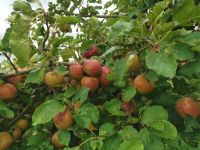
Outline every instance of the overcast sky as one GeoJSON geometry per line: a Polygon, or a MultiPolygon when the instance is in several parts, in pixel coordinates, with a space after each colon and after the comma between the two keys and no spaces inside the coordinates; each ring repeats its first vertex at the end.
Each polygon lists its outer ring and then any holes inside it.
{"type": "MultiPolygon", "coordinates": [[[[0,11],[1,9],[0,18],[0,39],[2,38],[4,34],[6,29],[9,25],[7,21],[6,20],[6,19],[11,12],[12,10],[12,6],[11,4],[16,0],[0,0],[0,11]]],[[[47,8],[48,4],[48,2],[56,1],[54,0],[39,0],[42,2],[43,6],[47,8]]]]}

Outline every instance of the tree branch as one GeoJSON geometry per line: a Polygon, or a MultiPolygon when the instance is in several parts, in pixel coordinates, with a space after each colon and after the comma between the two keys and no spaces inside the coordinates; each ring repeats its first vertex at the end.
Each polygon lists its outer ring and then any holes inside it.
{"type": "Polygon", "coordinates": [[[45,46],[47,41],[49,37],[50,29],[49,24],[49,20],[48,16],[49,18],[48,13],[44,13],[45,21],[45,22],[47,29],[46,37],[44,39],[42,45],[42,50],[45,51],[46,50],[45,46]]]}
{"type": "Polygon", "coordinates": [[[86,15],[74,14],[74,16],[84,17],[88,18],[86,17],[91,17],[104,18],[116,18],[121,16],[117,15],[86,15]]]}
{"type": "Polygon", "coordinates": [[[6,52],[2,52],[2,53],[7,59],[17,74],[18,74],[18,71],[16,67],[13,63],[10,58],[7,54],[6,52]]]}
{"type": "MultiPolygon", "coordinates": [[[[1,75],[0,77],[4,79],[16,76],[20,75],[24,75],[29,73],[36,68],[32,68],[32,69],[22,71],[18,71],[18,73],[10,73],[5,75],[1,75]]],[[[64,65],[69,66],[73,64],[77,64],[77,62],[57,62],[57,64],[62,65],[64,65]]]]}

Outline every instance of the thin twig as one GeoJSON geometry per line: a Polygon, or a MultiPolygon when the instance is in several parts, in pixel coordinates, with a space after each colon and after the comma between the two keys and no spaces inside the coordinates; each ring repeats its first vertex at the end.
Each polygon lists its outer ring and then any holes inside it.
{"type": "Polygon", "coordinates": [[[6,52],[2,52],[2,53],[7,59],[17,74],[19,73],[16,67],[13,63],[10,58],[7,54],[6,52]]]}
{"type": "Polygon", "coordinates": [[[45,21],[45,22],[47,29],[46,37],[44,39],[42,45],[42,50],[46,51],[44,50],[46,50],[45,46],[47,41],[49,37],[50,28],[49,25],[49,20],[48,16],[49,18],[48,13],[44,13],[45,21]]]}
{"type": "Polygon", "coordinates": [[[10,124],[10,126],[14,125],[16,121],[24,115],[31,106],[32,104],[32,102],[28,104],[19,115],[15,118],[14,119],[10,124]]]}
{"type": "MultiPolygon", "coordinates": [[[[74,16],[84,17],[82,18],[86,17],[84,18],[91,17],[104,18],[117,18],[122,16],[116,15],[86,15],[74,14],[74,16]]],[[[72,14],[72,16],[73,16],[73,15],[72,14]]]]}
{"type": "Polygon", "coordinates": [[[7,78],[14,77],[20,75],[24,75],[30,73],[33,69],[34,71],[34,68],[32,69],[22,71],[18,71],[18,73],[11,73],[4,75],[1,76],[1,78],[7,78]]]}

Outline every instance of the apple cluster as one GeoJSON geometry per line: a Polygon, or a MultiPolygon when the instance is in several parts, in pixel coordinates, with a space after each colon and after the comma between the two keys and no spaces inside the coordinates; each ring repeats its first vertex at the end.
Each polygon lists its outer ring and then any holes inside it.
{"type": "Polygon", "coordinates": [[[80,81],[82,87],[86,87],[87,88],[92,92],[96,90],[97,90],[100,85],[103,87],[104,87],[108,86],[110,82],[107,79],[108,74],[112,73],[111,72],[111,70],[109,67],[105,66],[101,66],[101,65],[98,60],[85,60],[83,64],[84,65],[78,64],[74,64],[69,67],[69,73],[72,78],[78,81],[80,81]]]}
{"type": "Polygon", "coordinates": [[[4,150],[8,149],[13,143],[15,139],[16,141],[20,139],[22,136],[24,132],[29,126],[29,120],[25,118],[22,118],[18,120],[15,124],[12,129],[12,133],[10,134],[9,132],[3,131],[5,132],[0,132],[0,150],[4,150]]]}

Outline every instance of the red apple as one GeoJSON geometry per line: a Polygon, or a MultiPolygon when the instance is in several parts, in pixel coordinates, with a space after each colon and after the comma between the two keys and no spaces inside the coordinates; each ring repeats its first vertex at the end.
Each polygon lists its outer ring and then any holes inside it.
{"type": "Polygon", "coordinates": [[[70,66],[69,69],[69,73],[71,77],[77,80],[80,80],[83,76],[84,74],[82,65],[78,64],[74,64],[70,66]]]}
{"type": "Polygon", "coordinates": [[[124,102],[122,105],[122,110],[125,112],[129,115],[133,114],[136,110],[136,106],[134,101],[130,101],[128,102],[124,102]]]}
{"type": "Polygon", "coordinates": [[[81,86],[84,87],[91,89],[89,90],[91,91],[95,91],[99,86],[99,82],[98,78],[92,77],[88,77],[86,76],[82,78],[81,82],[81,86]]]}
{"type": "Polygon", "coordinates": [[[69,108],[65,108],[67,109],[63,112],[60,112],[55,115],[53,119],[53,121],[55,125],[58,129],[63,129],[61,130],[69,128],[73,123],[73,117],[69,108]]]}
{"type": "Polygon", "coordinates": [[[94,45],[90,48],[90,50],[85,51],[83,55],[85,59],[86,58],[91,58],[93,56],[98,56],[99,54],[98,48],[94,45]]]}
{"type": "Polygon", "coordinates": [[[180,99],[179,99],[176,104],[176,109],[179,115],[184,118],[184,117],[188,116],[195,117],[199,117],[200,115],[200,105],[195,101],[191,98],[189,97],[185,97],[180,99]]]}
{"type": "Polygon", "coordinates": [[[86,74],[90,76],[95,77],[99,76],[101,74],[102,70],[101,63],[100,65],[99,61],[95,60],[86,60],[83,64],[83,69],[86,74]]]}
{"type": "Polygon", "coordinates": [[[109,85],[110,82],[107,80],[108,73],[109,75],[111,72],[110,68],[108,67],[102,67],[102,72],[99,78],[100,84],[105,87],[109,85]]]}
{"type": "Polygon", "coordinates": [[[4,84],[0,84],[0,99],[3,100],[11,100],[15,98],[17,94],[17,90],[15,86],[9,83],[2,83],[4,84]]]}
{"type": "Polygon", "coordinates": [[[150,81],[146,79],[146,77],[142,74],[138,75],[133,81],[133,84],[134,86],[140,94],[145,94],[149,93],[153,91],[155,87],[153,83],[153,82],[150,81]]]}

